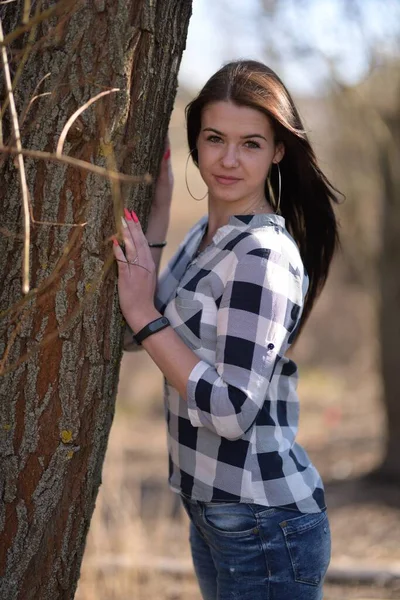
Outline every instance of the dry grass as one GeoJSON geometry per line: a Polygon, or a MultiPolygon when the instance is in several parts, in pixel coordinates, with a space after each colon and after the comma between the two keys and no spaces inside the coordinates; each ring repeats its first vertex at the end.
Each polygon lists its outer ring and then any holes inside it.
{"type": "Polygon", "coordinates": [[[166,461],[164,445],[164,426],[160,419],[153,421],[136,418],[130,421],[124,415],[116,418],[110,442],[109,450],[104,469],[104,481],[98,500],[89,536],[77,600],[144,598],[195,598],[196,587],[192,572],[187,537],[187,518],[180,510],[176,515],[176,497],[166,488],[165,477],[166,461]]]}

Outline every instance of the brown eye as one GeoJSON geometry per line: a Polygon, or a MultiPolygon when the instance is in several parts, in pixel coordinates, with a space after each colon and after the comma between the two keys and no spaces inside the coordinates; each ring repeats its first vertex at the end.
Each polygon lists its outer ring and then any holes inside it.
{"type": "Polygon", "coordinates": [[[218,141],[222,139],[218,136],[212,135],[207,137],[207,141],[211,141],[212,143],[216,143],[218,141]]]}
{"type": "Polygon", "coordinates": [[[252,145],[248,147],[252,148],[260,148],[260,145],[256,142],[252,141],[248,141],[248,142],[245,143],[252,145]]]}

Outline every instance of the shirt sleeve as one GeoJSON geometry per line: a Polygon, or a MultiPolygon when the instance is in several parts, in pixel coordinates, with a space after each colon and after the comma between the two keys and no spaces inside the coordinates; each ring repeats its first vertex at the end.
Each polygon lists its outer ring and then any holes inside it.
{"type": "Polygon", "coordinates": [[[203,361],[198,362],[190,373],[186,389],[189,417],[193,426],[206,427],[220,436],[233,440],[242,437],[252,426],[264,402],[276,365],[290,345],[288,341],[291,333],[296,327],[301,316],[302,302],[302,286],[300,276],[296,276],[280,253],[267,249],[259,248],[250,252],[237,262],[233,272],[226,284],[217,314],[217,337],[215,366],[203,361]]]}

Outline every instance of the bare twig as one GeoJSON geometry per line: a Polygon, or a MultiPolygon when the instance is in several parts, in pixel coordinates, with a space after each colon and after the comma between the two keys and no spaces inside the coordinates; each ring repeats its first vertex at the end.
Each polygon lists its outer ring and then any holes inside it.
{"type": "Polygon", "coordinates": [[[21,127],[25,120],[28,112],[33,103],[39,98],[52,95],[52,92],[43,92],[43,93],[35,95],[30,100],[25,112],[22,114],[21,119],[21,127]]]}
{"type": "Polygon", "coordinates": [[[120,173],[116,171],[94,165],[86,161],[74,158],[64,154],[59,156],[54,153],[25,149],[19,150],[14,147],[0,145],[0,152],[5,152],[12,155],[19,154],[29,157],[34,158],[67,164],[98,175],[109,178],[113,180],[129,183],[143,183],[150,184],[152,181],[152,176],[148,173],[141,176],[134,176],[120,173]]]}
{"type": "Polygon", "coordinates": [[[30,0],[24,0],[24,5],[22,21],[23,24],[27,24],[29,20],[30,11],[31,7],[31,3],[30,0]]]}
{"type": "Polygon", "coordinates": [[[84,227],[88,223],[87,221],[82,223],[63,223],[59,222],[43,221],[38,221],[34,219],[31,206],[30,204],[31,212],[31,219],[34,224],[39,225],[51,226],[62,227],[68,227],[72,228],[77,227],[84,227]]]}
{"type": "Polygon", "coordinates": [[[10,322],[17,321],[21,312],[27,304],[34,297],[36,297],[35,311],[40,307],[42,299],[46,300],[45,292],[57,278],[68,258],[69,252],[75,247],[74,245],[80,234],[80,230],[76,228],[68,242],[63,248],[59,259],[49,276],[41,284],[38,288],[31,289],[29,293],[11,306],[5,310],[0,312],[0,319],[9,317],[10,322]],[[41,298],[37,299],[40,294],[42,294],[41,298]]]}
{"type": "Polygon", "coordinates": [[[27,106],[26,106],[22,109],[21,118],[21,125],[23,124],[30,109],[32,105],[37,99],[42,97],[43,96],[51,96],[51,92],[43,92],[42,94],[38,94],[38,91],[44,80],[48,77],[50,77],[51,73],[46,73],[46,74],[39,82],[33,91],[32,97],[29,101],[27,106]]]}
{"type": "MultiPolygon", "coordinates": [[[[38,83],[35,88],[33,92],[32,98],[26,103],[22,110],[20,118],[20,126],[22,127],[24,123],[28,113],[33,103],[39,98],[44,96],[51,95],[51,92],[45,92],[38,95],[38,90],[45,79],[51,75],[51,73],[47,73],[38,83]]],[[[8,145],[12,145],[14,142],[12,139],[8,145]]]]}
{"type": "MultiPolygon", "coordinates": [[[[1,54],[6,87],[10,106],[11,118],[17,151],[17,161],[21,187],[23,210],[24,238],[24,243],[22,265],[22,293],[26,295],[29,291],[29,262],[30,240],[30,230],[29,209],[28,194],[23,155],[21,153],[22,147],[17,113],[12,88],[12,84],[6,48],[4,45],[1,49],[1,54]]],[[[4,41],[2,22],[0,18],[0,42],[4,41]]]]}
{"type": "MultiPolygon", "coordinates": [[[[30,31],[28,37],[27,41],[25,45],[23,55],[21,59],[18,64],[18,67],[13,79],[12,84],[12,90],[14,93],[20,78],[22,74],[25,64],[29,57],[32,51],[33,43],[35,36],[37,28],[37,24],[35,24],[30,31]]],[[[2,118],[4,113],[8,106],[9,97],[7,97],[5,101],[4,105],[0,114],[0,118],[2,118]]],[[[39,1],[36,7],[35,16],[39,15],[41,6],[41,0],[39,1]]]]}
{"type": "Polygon", "coordinates": [[[4,362],[1,366],[0,376],[4,376],[6,375],[28,360],[31,356],[35,355],[38,351],[47,346],[62,333],[66,330],[73,321],[82,311],[87,302],[93,295],[95,293],[110,269],[114,262],[114,257],[112,253],[110,253],[99,276],[90,284],[90,289],[76,309],[70,314],[66,322],[55,330],[55,331],[49,334],[32,349],[19,358],[16,362],[10,365],[6,369],[4,362]]]}
{"type": "MultiPolygon", "coordinates": [[[[122,240],[121,218],[123,215],[123,204],[121,192],[120,182],[110,180],[111,192],[113,204],[114,220],[118,233],[118,237],[122,240]]],[[[102,150],[106,160],[106,164],[108,169],[116,170],[117,166],[114,149],[108,131],[105,130],[104,123],[102,123],[103,133],[101,140],[102,150]]]]}
{"type": "Polygon", "coordinates": [[[29,200],[29,206],[30,212],[31,222],[36,225],[54,226],[61,227],[84,227],[87,223],[87,221],[80,223],[67,223],[55,222],[47,221],[35,220],[34,216],[33,211],[32,203],[29,195],[28,194],[29,200]]]}
{"type": "Polygon", "coordinates": [[[61,155],[66,137],[71,126],[78,116],[83,112],[92,104],[97,100],[102,97],[111,93],[115,92],[120,91],[119,88],[113,88],[113,89],[101,92],[87,101],[87,102],[74,112],[72,116],[68,120],[64,127],[59,139],[56,150],[56,155],[61,155]]]}
{"type": "Polygon", "coordinates": [[[38,15],[36,15],[26,23],[15,29],[7,35],[4,39],[0,41],[0,47],[9,45],[9,44],[29,30],[34,26],[50,18],[54,14],[55,14],[66,6],[71,5],[76,5],[80,4],[80,0],[59,0],[58,3],[43,11],[38,15]]]}

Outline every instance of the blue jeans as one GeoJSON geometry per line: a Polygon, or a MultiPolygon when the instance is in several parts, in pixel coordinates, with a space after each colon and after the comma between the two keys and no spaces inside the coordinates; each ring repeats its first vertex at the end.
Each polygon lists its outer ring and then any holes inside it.
{"type": "Polygon", "coordinates": [[[242,503],[211,503],[182,499],[190,520],[190,542],[194,566],[203,599],[210,600],[323,600],[323,580],[330,561],[331,547],[330,529],[326,510],[319,513],[302,513],[292,510],[242,503]]]}

